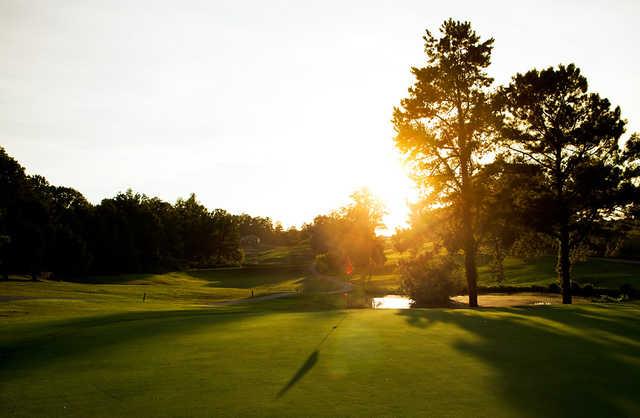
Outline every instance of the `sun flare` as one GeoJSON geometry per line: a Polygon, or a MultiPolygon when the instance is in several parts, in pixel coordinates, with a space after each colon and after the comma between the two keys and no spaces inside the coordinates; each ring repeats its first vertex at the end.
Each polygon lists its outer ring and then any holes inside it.
{"type": "Polygon", "coordinates": [[[400,162],[394,161],[384,170],[379,171],[376,177],[367,186],[376,197],[381,200],[384,205],[387,212],[383,220],[385,227],[378,232],[383,235],[389,235],[393,234],[396,228],[400,228],[408,226],[409,208],[410,203],[414,203],[418,197],[418,192],[415,185],[408,176],[405,168],[400,162]]]}

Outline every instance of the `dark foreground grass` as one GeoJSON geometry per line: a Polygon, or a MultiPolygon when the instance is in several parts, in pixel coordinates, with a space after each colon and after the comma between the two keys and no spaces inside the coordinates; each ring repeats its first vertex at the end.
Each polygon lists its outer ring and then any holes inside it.
{"type": "Polygon", "coordinates": [[[0,416],[139,416],[334,416],[587,417],[640,416],[640,308],[636,306],[584,306],[466,310],[414,310],[408,311],[326,310],[328,297],[307,297],[236,307],[105,313],[81,317],[20,320],[0,319],[0,416]]]}

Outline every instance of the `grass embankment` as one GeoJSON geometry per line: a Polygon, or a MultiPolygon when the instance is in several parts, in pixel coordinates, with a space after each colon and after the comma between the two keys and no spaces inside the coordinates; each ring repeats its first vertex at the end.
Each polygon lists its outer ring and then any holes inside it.
{"type": "MultiPolygon", "coordinates": [[[[598,287],[617,289],[624,284],[630,284],[636,287],[640,286],[640,264],[623,263],[615,259],[590,259],[576,263],[572,272],[573,279],[582,285],[589,283],[598,287]]],[[[555,270],[555,257],[547,256],[525,261],[521,259],[509,257],[505,261],[505,285],[520,285],[524,286],[539,285],[546,286],[557,281],[557,274],[555,270]]],[[[485,265],[479,268],[480,282],[486,285],[496,284],[491,274],[489,266],[485,265]]]]}
{"type": "MultiPolygon", "coordinates": [[[[572,272],[573,280],[582,285],[589,283],[597,287],[612,289],[619,289],[622,284],[629,284],[640,290],[640,264],[624,263],[614,259],[599,259],[591,258],[585,261],[576,263],[572,272]]],[[[553,283],[557,283],[557,274],[555,270],[555,257],[547,256],[528,260],[508,256],[504,263],[505,275],[504,286],[517,286],[521,287],[542,286],[546,287],[553,283]]],[[[396,293],[400,291],[401,281],[400,274],[391,270],[392,262],[388,262],[387,271],[383,274],[375,274],[366,285],[369,291],[376,294],[389,293],[396,293]]],[[[480,286],[497,286],[498,284],[493,276],[489,265],[485,264],[478,267],[480,286]]],[[[359,286],[364,285],[364,280],[361,276],[356,274],[353,280],[359,286]]],[[[400,258],[396,256],[394,260],[400,258]]]]}
{"type": "MultiPolygon", "coordinates": [[[[323,309],[332,305],[304,296],[298,298],[231,307],[173,309],[151,312],[103,313],[83,317],[13,322],[5,318],[0,343],[0,415],[7,416],[301,416],[435,416],[485,417],[639,416],[640,408],[637,392],[640,379],[640,306],[581,306],[508,309],[383,311],[323,309]]],[[[335,306],[339,306],[340,297],[334,297],[335,306]]]]}
{"type": "Polygon", "coordinates": [[[82,283],[59,281],[42,281],[32,282],[25,278],[14,278],[7,282],[0,282],[0,316],[18,318],[29,316],[35,318],[54,316],[73,316],[81,313],[92,312],[97,313],[120,311],[138,311],[172,309],[183,309],[236,299],[255,297],[284,292],[297,292],[303,289],[305,272],[291,267],[254,266],[246,268],[199,270],[161,274],[102,276],[84,278],[82,283]]]}

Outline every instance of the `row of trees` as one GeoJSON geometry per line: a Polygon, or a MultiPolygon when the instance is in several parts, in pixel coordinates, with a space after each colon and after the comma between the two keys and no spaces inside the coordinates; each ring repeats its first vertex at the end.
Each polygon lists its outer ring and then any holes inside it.
{"type": "Polygon", "coordinates": [[[375,269],[383,266],[386,260],[384,253],[384,239],[376,235],[376,230],[383,226],[382,220],[385,213],[384,206],[366,189],[361,189],[351,195],[352,203],[327,215],[317,216],[312,224],[307,226],[310,237],[310,244],[314,253],[318,255],[319,267],[331,272],[351,274],[356,271],[369,278],[375,269]]]}
{"type": "Polygon", "coordinates": [[[587,80],[573,64],[516,74],[508,85],[495,87],[488,72],[494,39],[481,40],[468,22],[449,20],[442,24],[439,37],[428,31],[424,37],[427,65],[411,69],[416,81],[394,112],[395,142],[412,166],[416,180],[427,196],[424,208],[448,227],[444,232],[452,250],[462,249],[470,306],[477,306],[477,275],[476,258],[480,244],[489,236],[499,254],[524,234],[541,234],[555,241],[558,252],[558,271],[564,303],[571,303],[571,254],[578,250],[600,225],[612,220],[631,218],[637,211],[638,191],[637,187],[640,170],[640,137],[634,134],[621,143],[626,121],[622,119],[619,107],[613,107],[608,100],[588,90],[587,80]]]}
{"type": "Polygon", "coordinates": [[[252,217],[248,215],[233,215],[221,209],[209,210],[199,202],[193,194],[187,199],[180,199],[174,204],[129,191],[103,201],[97,205],[90,204],[80,192],[70,188],[51,185],[41,176],[29,176],[18,162],[0,148],[0,271],[6,279],[8,272],[30,273],[35,278],[40,272],[52,272],[57,275],[77,276],[88,273],[146,272],[190,267],[240,263],[243,256],[240,246],[241,237],[250,233],[266,243],[280,243],[301,238],[300,231],[293,229],[286,232],[268,218],[252,217]]]}

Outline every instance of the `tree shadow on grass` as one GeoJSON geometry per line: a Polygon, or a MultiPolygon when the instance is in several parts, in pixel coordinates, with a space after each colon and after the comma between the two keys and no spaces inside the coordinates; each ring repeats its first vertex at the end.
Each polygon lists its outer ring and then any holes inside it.
{"type": "Polygon", "coordinates": [[[241,311],[204,309],[182,310],[143,312],[130,312],[29,324],[16,330],[20,336],[0,339],[0,374],[9,378],[12,371],[21,371],[34,369],[61,360],[85,357],[94,351],[160,336],[180,335],[200,328],[244,319],[254,313],[241,311]]]}
{"type": "Polygon", "coordinates": [[[567,417],[640,416],[640,323],[632,318],[640,313],[637,309],[617,316],[617,309],[576,306],[570,309],[546,307],[511,309],[505,308],[474,310],[407,310],[398,312],[413,326],[424,328],[439,322],[453,324],[478,338],[462,338],[453,344],[454,349],[481,360],[495,372],[493,384],[497,393],[515,407],[519,416],[567,417]]]}
{"type": "Polygon", "coordinates": [[[327,332],[310,355],[285,386],[277,393],[276,398],[277,400],[283,396],[297,383],[316,365],[319,357],[319,349],[329,337],[340,325],[344,320],[348,314],[344,314],[340,320],[327,332]]]}
{"type": "Polygon", "coordinates": [[[276,398],[280,398],[286,394],[292,387],[314,367],[318,360],[319,352],[316,348],[294,375],[290,380],[277,394],[276,398]]]}
{"type": "Polygon", "coordinates": [[[134,284],[143,285],[148,285],[153,284],[151,280],[158,276],[158,274],[150,273],[133,273],[129,274],[105,274],[101,275],[99,274],[75,277],[76,276],[62,277],[63,281],[72,283],[91,284],[101,284],[124,285],[134,284]]]}

